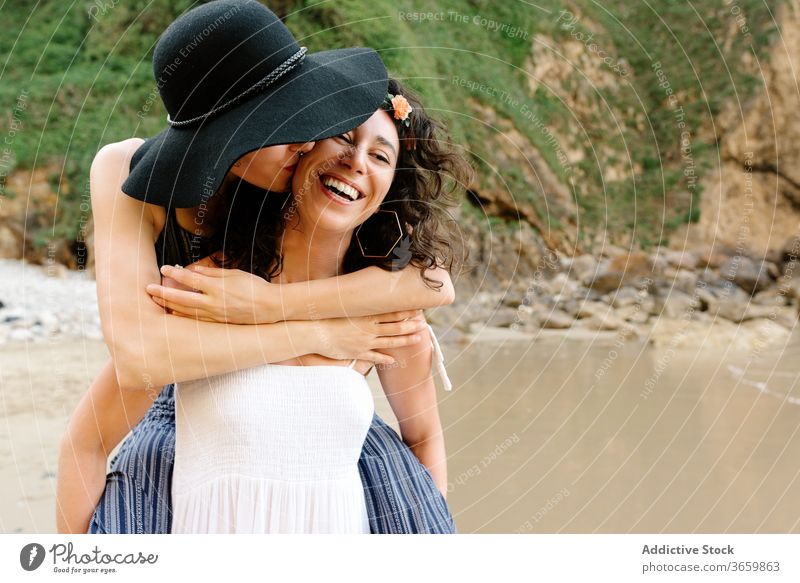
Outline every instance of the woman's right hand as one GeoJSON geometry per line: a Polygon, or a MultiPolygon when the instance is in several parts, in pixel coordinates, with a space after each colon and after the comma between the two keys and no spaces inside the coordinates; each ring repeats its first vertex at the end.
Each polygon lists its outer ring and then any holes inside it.
{"type": "Polygon", "coordinates": [[[351,359],[368,360],[379,364],[390,365],[394,363],[393,358],[379,351],[383,349],[405,346],[418,342],[420,338],[419,334],[428,328],[422,310],[407,310],[390,313],[349,318],[337,318],[316,320],[308,322],[312,327],[313,340],[317,346],[315,353],[334,359],[351,359]]]}

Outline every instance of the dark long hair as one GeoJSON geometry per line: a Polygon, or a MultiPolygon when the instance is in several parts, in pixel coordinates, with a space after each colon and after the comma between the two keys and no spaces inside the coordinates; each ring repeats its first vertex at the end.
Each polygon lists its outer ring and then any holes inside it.
{"type": "MultiPolygon", "coordinates": [[[[472,171],[466,160],[452,147],[445,127],[428,116],[418,98],[392,78],[389,82],[389,94],[404,96],[413,108],[408,128],[400,121],[395,122],[400,140],[400,150],[393,182],[379,210],[395,211],[403,231],[401,240],[387,257],[364,257],[363,248],[380,251],[367,255],[383,255],[398,238],[397,221],[393,214],[377,212],[364,222],[345,253],[340,274],[350,273],[374,265],[388,271],[400,270],[411,264],[419,268],[426,284],[434,290],[442,286],[441,282],[424,276],[427,269],[443,267],[452,273],[467,258],[468,250],[459,243],[448,215],[448,207],[456,205],[458,194],[467,188],[472,171]]],[[[243,269],[269,280],[281,273],[280,239],[285,229],[284,210],[290,207],[291,193],[268,193],[242,180],[234,180],[222,188],[217,195],[222,197],[221,212],[226,213],[227,219],[212,237],[211,247],[224,252],[225,259],[214,261],[222,267],[243,269]]]]}

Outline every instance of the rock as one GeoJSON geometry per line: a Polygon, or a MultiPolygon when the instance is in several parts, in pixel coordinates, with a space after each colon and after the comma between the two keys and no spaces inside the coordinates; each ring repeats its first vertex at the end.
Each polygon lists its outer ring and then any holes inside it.
{"type": "Polygon", "coordinates": [[[629,253],[627,250],[621,247],[614,245],[610,244],[606,244],[601,248],[601,253],[604,257],[613,259],[618,257],[625,256],[629,253]]]}
{"type": "Polygon", "coordinates": [[[800,273],[798,276],[790,279],[782,278],[778,281],[778,291],[786,296],[789,301],[800,299],[800,273]]]}
{"type": "Polygon", "coordinates": [[[6,225],[0,225],[0,258],[7,258],[16,259],[22,257],[23,247],[21,242],[10,227],[6,225]]]}
{"type": "Polygon", "coordinates": [[[580,285],[577,282],[570,279],[566,273],[558,273],[548,282],[542,285],[548,290],[548,292],[554,295],[570,295],[574,293],[580,285]]]}
{"type": "Polygon", "coordinates": [[[764,264],[766,268],[768,274],[772,280],[777,280],[782,274],[781,270],[777,263],[765,259],[764,264]]]}
{"type": "Polygon", "coordinates": [[[585,301],[579,303],[576,309],[572,314],[575,317],[579,319],[588,318],[593,316],[607,313],[610,309],[608,305],[601,302],[591,301],[585,301]]]}
{"type": "Polygon", "coordinates": [[[702,311],[708,311],[716,308],[720,298],[711,290],[714,289],[704,285],[696,287],[695,295],[698,299],[700,304],[698,308],[702,311]]]}
{"type": "Polygon", "coordinates": [[[798,316],[797,309],[792,306],[778,306],[774,308],[774,317],[770,317],[774,322],[789,330],[793,330],[797,325],[798,316]]]}
{"type": "Polygon", "coordinates": [[[501,301],[502,305],[508,307],[516,309],[525,302],[525,297],[516,294],[512,292],[507,292],[509,293],[504,294],[501,301]]]}
{"type": "Polygon", "coordinates": [[[581,256],[574,257],[567,268],[568,272],[568,275],[578,281],[583,281],[592,278],[594,273],[598,266],[598,263],[594,257],[590,255],[579,255],[581,256]]]}
{"type": "Polygon", "coordinates": [[[612,271],[620,271],[625,273],[628,277],[641,276],[650,276],[653,271],[653,262],[647,254],[643,253],[632,253],[624,255],[618,255],[611,259],[609,263],[609,269],[612,271]]]}
{"type": "Polygon", "coordinates": [[[766,306],[771,306],[786,305],[788,297],[785,291],[782,293],[778,287],[772,287],[763,291],[759,292],[753,297],[752,302],[757,305],[766,306]]]}
{"type": "Polygon", "coordinates": [[[772,281],[768,274],[768,268],[764,263],[758,264],[748,257],[742,256],[734,256],[726,261],[720,268],[720,274],[724,278],[734,282],[746,292],[752,294],[767,288],[771,285],[772,281]]]}
{"type": "Polygon", "coordinates": [[[653,262],[647,254],[643,253],[620,254],[607,261],[601,263],[593,277],[584,281],[585,286],[602,293],[614,291],[626,284],[646,283],[651,280],[654,272],[653,262]]]}
{"type": "Polygon", "coordinates": [[[654,302],[651,314],[655,316],[671,319],[678,319],[683,318],[692,312],[700,308],[700,303],[697,298],[680,291],[674,290],[665,295],[659,294],[654,297],[654,302]]]}
{"type": "Polygon", "coordinates": [[[717,269],[723,265],[730,257],[726,254],[709,248],[704,252],[699,253],[697,256],[697,261],[696,268],[704,269],[706,268],[717,269]]]}
{"type": "Polygon", "coordinates": [[[718,316],[734,323],[739,323],[750,320],[760,318],[766,318],[775,313],[774,309],[764,306],[755,305],[749,302],[743,302],[735,299],[725,298],[721,298],[715,309],[708,311],[710,316],[718,316]]]}
{"type": "Polygon", "coordinates": [[[628,322],[636,324],[644,324],[649,320],[650,314],[648,310],[644,309],[642,305],[638,304],[626,306],[616,309],[616,315],[628,322]]]}
{"type": "Polygon", "coordinates": [[[733,300],[727,299],[722,299],[712,310],[711,308],[708,312],[710,316],[718,316],[734,323],[739,323],[746,319],[747,309],[747,304],[733,300]]]}
{"type": "Polygon", "coordinates": [[[486,322],[487,325],[494,327],[508,327],[515,322],[519,320],[517,310],[507,307],[503,307],[496,310],[486,322]]]}
{"type": "Polygon", "coordinates": [[[625,279],[625,274],[621,272],[607,272],[603,273],[597,273],[591,278],[583,281],[584,285],[595,291],[602,293],[606,293],[617,289],[622,286],[623,282],[625,279]]]}
{"type": "Polygon", "coordinates": [[[693,294],[698,280],[698,275],[693,272],[683,269],[668,268],[664,273],[664,278],[671,283],[673,289],[689,294],[693,294]]]}
{"type": "Polygon", "coordinates": [[[795,274],[800,275],[800,244],[800,235],[789,238],[781,249],[780,265],[782,273],[790,278],[794,277],[795,274]]]}
{"type": "Polygon", "coordinates": [[[727,280],[723,279],[718,273],[710,269],[706,268],[698,274],[698,282],[701,282],[709,287],[718,288],[724,287],[731,283],[727,280]]]}
{"type": "Polygon", "coordinates": [[[33,339],[34,334],[30,329],[26,328],[19,328],[15,329],[12,329],[8,337],[9,340],[16,341],[29,341],[33,339]]]}
{"type": "Polygon", "coordinates": [[[608,311],[604,314],[596,314],[582,321],[582,325],[587,328],[597,330],[617,330],[627,326],[626,322],[611,311],[608,311]]]}
{"type": "Polygon", "coordinates": [[[686,250],[668,250],[664,251],[663,255],[668,264],[674,268],[679,269],[687,269],[689,270],[697,268],[698,259],[697,254],[686,250]]]}
{"type": "Polygon", "coordinates": [[[573,294],[573,299],[579,300],[600,301],[604,294],[584,286],[579,286],[573,294]]]}
{"type": "Polygon", "coordinates": [[[561,329],[570,328],[573,323],[573,318],[560,310],[556,309],[552,310],[537,312],[536,316],[540,327],[547,329],[561,329]]]}
{"type": "Polygon", "coordinates": [[[611,303],[615,308],[619,308],[632,305],[640,302],[644,295],[642,293],[631,287],[626,286],[619,289],[611,295],[611,303]]]}
{"type": "Polygon", "coordinates": [[[46,266],[45,271],[48,277],[51,277],[59,279],[65,279],[69,276],[70,271],[67,266],[60,263],[54,263],[46,266]]]}

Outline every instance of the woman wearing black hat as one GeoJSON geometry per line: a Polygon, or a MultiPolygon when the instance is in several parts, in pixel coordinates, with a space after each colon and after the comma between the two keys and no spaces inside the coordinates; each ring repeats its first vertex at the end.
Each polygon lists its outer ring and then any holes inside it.
{"type": "MultiPolygon", "coordinates": [[[[172,25],[159,43],[154,60],[159,89],[170,113],[170,128],[135,149],[129,143],[103,149],[92,168],[98,284],[104,332],[115,362],[103,371],[91,391],[110,396],[101,390],[117,381],[126,389],[157,388],[137,395],[152,400],[164,383],[209,375],[313,353],[339,358],[353,356],[376,362],[390,361],[376,350],[411,342],[408,334],[420,329],[413,319],[401,325],[386,317],[342,318],[326,321],[325,342],[320,342],[320,323],[290,322],[275,325],[227,326],[206,322],[195,322],[151,311],[141,285],[159,279],[154,267],[164,260],[175,261],[176,226],[196,223],[195,235],[202,239],[204,221],[197,222],[235,161],[258,168],[263,147],[284,143],[311,141],[346,131],[369,117],[385,94],[385,73],[375,53],[359,48],[306,56],[280,22],[257,2],[214,2],[191,11],[172,25]],[[112,184],[133,158],[131,172],[120,191],[94,186],[112,184]],[[149,251],[146,241],[157,240],[158,252],[149,251]],[[185,220],[194,211],[194,221],[185,220]]],[[[115,530],[125,532],[166,532],[169,527],[169,505],[162,498],[171,471],[170,446],[171,385],[164,389],[109,475],[109,486],[119,497],[137,501],[115,530]],[[131,473],[141,476],[142,459],[156,460],[135,483],[128,479],[131,473]]],[[[384,286],[398,284],[415,298],[394,294],[380,298],[379,285],[358,286],[355,278],[335,284],[297,286],[311,297],[327,298],[316,290],[358,289],[365,306],[383,306],[383,310],[448,303],[447,294],[421,293],[425,286],[413,286],[409,268],[400,281],[373,271],[361,279],[384,286]]],[[[271,290],[262,295],[288,300],[285,307],[296,310],[295,319],[352,313],[345,294],[338,314],[302,313],[294,295],[277,295],[271,290]]],[[[284,146],[285,163],[280,170],[288,174],[304,147],[284,146]]],[[[281,173],[260,186],[277,190],[281,173]]],[[[404,522],[413,509],[402,516],[389,516],[390,520],[404,522]]],[[[68,451],[74,443],[68,435],[63,448],[68,451]]]]}

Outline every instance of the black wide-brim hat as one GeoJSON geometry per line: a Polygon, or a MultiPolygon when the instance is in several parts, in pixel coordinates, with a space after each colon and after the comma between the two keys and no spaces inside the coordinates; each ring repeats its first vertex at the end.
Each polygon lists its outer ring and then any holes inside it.
{"type": "Polygon", "coordinates": [[[169,26],[156,45],[153,62],[157,86],[168,113],[169,127],[146,141],[136,150],[131,163],[131,172],[121,188],[126,194],[149,203],[180,208],[194,207],[208,200],[217,190],[234,162],[245,154],[268,146],[315,141],[344,133],[362,124],[377,111],[386,96],[388,81],[385,67],[375,50],[360,47],[305,54],[285,25],[268,9],[254,0],[217,0],[188,11],[169,26]]]}

